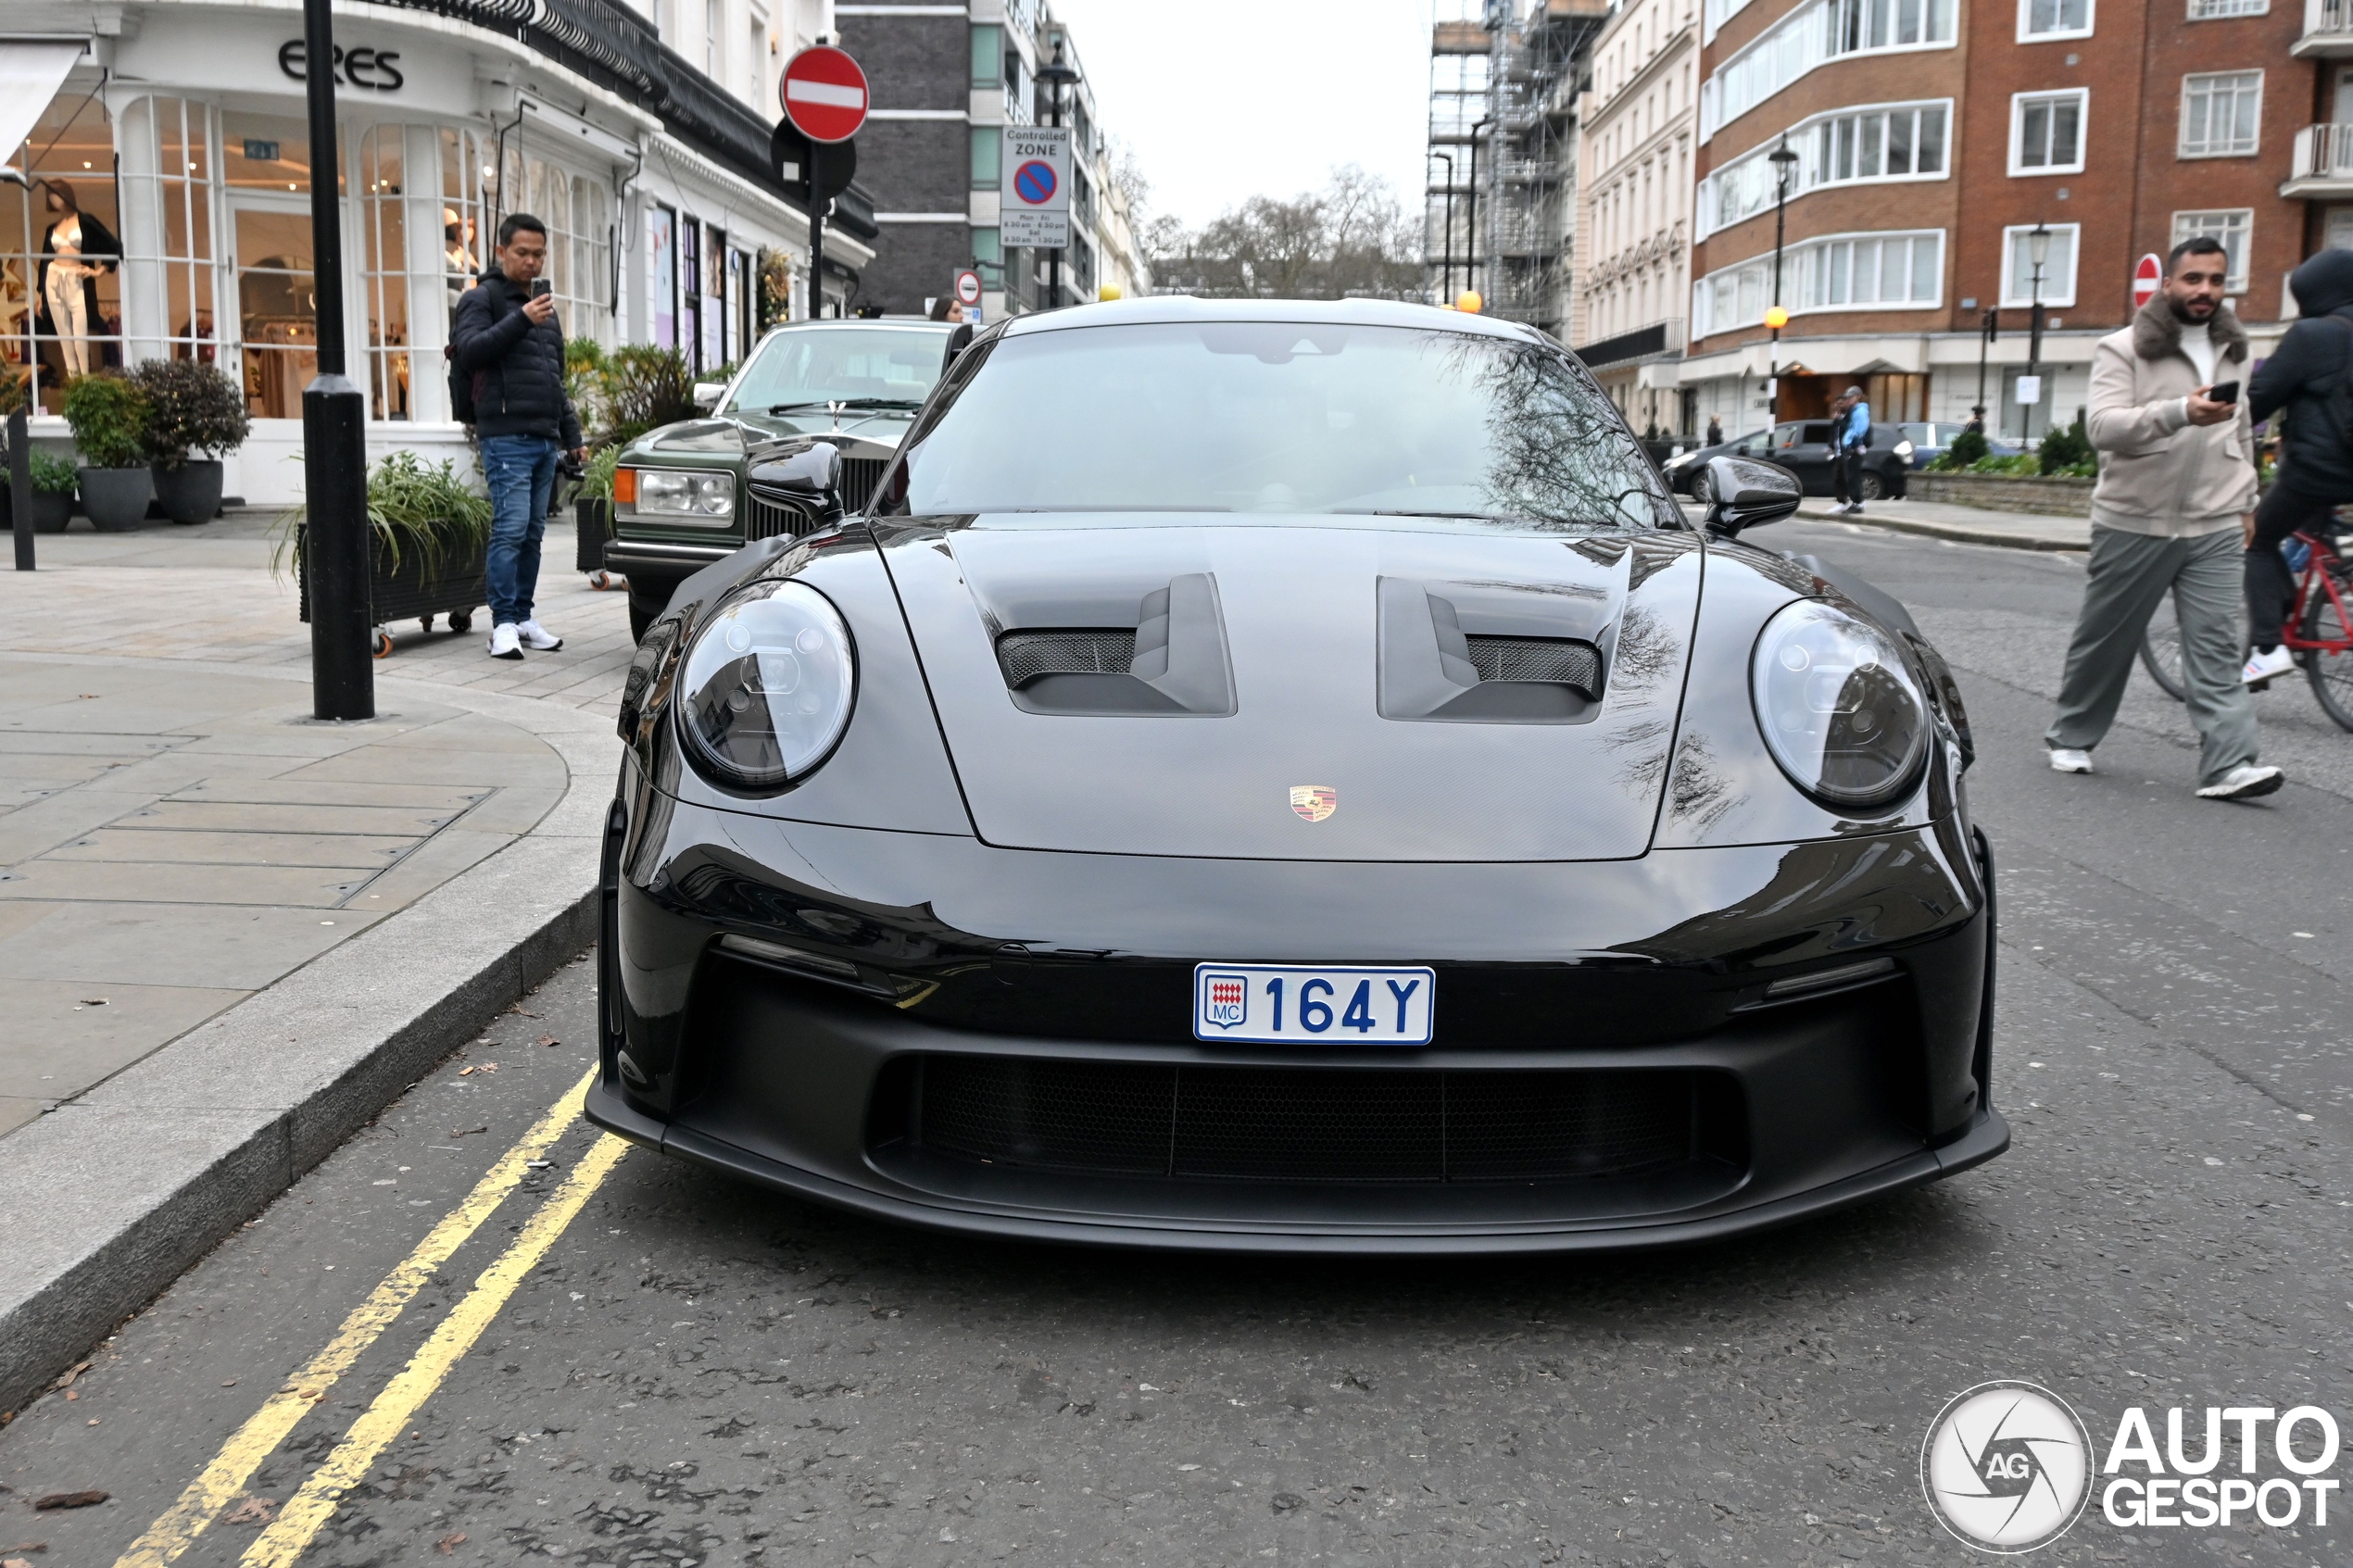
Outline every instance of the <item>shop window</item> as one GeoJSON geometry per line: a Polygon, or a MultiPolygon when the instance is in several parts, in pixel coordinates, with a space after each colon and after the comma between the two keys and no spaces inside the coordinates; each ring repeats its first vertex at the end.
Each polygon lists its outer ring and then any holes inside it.
{"type": "Polygon", "coordinates": [[[268,116],[231,111],[222,114],[223,183],[228,190],[304,194],[308,191],[311,161],[307,121],[297,118],[268,116]]]}
{"type": "Polygon", "coordinates": [[[360,234],[359,277],[368,371],[366,379],[371,420],[406,421],[413,419],[406,230],[407,200],[405,128],[396,124],[369,127],[359,141],[360,198],[358,207],[360,234]]]}
{"type": "Polygon", "coordinates": [[[485,182],[493,177],[481,139],[471,132],[445,129],[438,132],[445,284],[447,307],[452,318],[459,296],[477,282],[488,257],[488,237],[484,232],[485,182]]]}
{"type": "Polygon", "coordinates": [[[725,243],[723,232],[707,226],[702,232],[700,295],[700,350],[697,370],[713,377],[725,368],[732,357],[726,352],[724,325],[729,305],[725,270],[725,243]]]}
{"type": "Polygon", "coordinates": [[[218,345],[215,308],[217,282],[212,177],[216,165],[210,111],[205,104],[154,96],[128,105],[121,122],[124,320],[129,359],[157,358],[215,359],[218,345]]]}
{"type": "Polygon", "coordinates": [[[38,408],[48,413],[60,411],[65,383],[74,376],[122,364],[121,203],[115,181],[114,130],[98,97],[67,91],[50,102],[23,144],[0,154],[0,160],[24,170],[30,187],[0,184],[0,334],[9,372],[19,380],[30,375],[38,408]]]}

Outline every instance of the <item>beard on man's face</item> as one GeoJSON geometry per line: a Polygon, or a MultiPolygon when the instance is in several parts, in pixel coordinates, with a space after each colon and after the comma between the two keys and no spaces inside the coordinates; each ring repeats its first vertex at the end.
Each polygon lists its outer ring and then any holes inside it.
{"type": "Polygon", "coordinates": [[[2195,296],[2187,300],[2169,295],[2169,302],[2171,311],[2178,320],[2188,322],[2204,322],[2211,320],[2219,306],[2220,301],[2210,296],[2195,296]]]}

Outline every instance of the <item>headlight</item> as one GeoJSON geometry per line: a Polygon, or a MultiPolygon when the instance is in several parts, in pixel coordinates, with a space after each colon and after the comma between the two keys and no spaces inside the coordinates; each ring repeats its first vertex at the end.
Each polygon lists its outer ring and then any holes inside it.
{"type": "Polygon", "coordinates": [[[1693,460],[1695,454],[1686,453],[1671,457],[1663,465],[1663,469],[1671,470],[1685,466],[1693,460]]]}
{"type": "Polygon", "coordinates": [[[1874,626],[1819,600],[1788,605],[1769,621],[1756,646],[1752,672],[1753,701],[1761,731],[1779,765],[1801,789],[1833,809],[1872,808],[1891,803],[1913,787],[1928,750],[1931,723],[1924,698],[1894,640],[1874,626]]]}
{"type": "Polygon", "coordinates": [[[725,471],[637,470],[635,473],[634,512],[637,517],[671,520],[689,524],[722,525],[732,520],[735,512],[736,484],[733,474],[725,471]]]}
{"type": "Polygon", "coordinates": [[[691,758],[724,786],[752,792],[774,792],[813,771],[837,744],[851,713],[856,666],[849,630],[831,602],[806,583],[789,582],[759,586],[730,602],[700,631],[687,654],[680,686],[679,724],[691,758]]]}

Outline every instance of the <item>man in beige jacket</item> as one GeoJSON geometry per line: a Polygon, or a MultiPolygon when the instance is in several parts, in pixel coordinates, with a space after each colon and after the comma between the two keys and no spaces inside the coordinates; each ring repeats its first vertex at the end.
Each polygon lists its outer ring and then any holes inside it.
{"type": "Polygon", "coordinates": [[[2084,599],[2067,658],[2057,715],[2045,737],[2056,771],[2092,773],[2092,752],[2112,723],[2147,623],[2167,590],[2175,595],[2189,713],[2204,741],[2197,794],[2209,798],[2242,799],[2270,794],[2284,782],[2280,769],[2258,763],[2254,701],[2241,680],[2244,528],[2258,496],[2251,433],[2245,397],[2212,397],[2217,386],[2244,382],[2249,362],[2246,335],[2222,298],[2228,257],[2218,242],[2203,236],[2174,247],[2162,287],[2128,326],[2097,343],[2092,372],[2088,426],[2101,466],[2092,502],[2092,541],[2084,599]]]}

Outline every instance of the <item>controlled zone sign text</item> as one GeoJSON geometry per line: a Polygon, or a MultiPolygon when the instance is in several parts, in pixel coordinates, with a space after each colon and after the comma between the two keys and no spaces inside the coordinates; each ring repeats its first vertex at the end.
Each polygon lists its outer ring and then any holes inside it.
{"type": "Polygon", "coordinates": [[[1069,245],[1070,129],[1066,128],[1005,127],[1000,194],[1000,241],[1004,245],[1063,249],[1069,245]]]}

